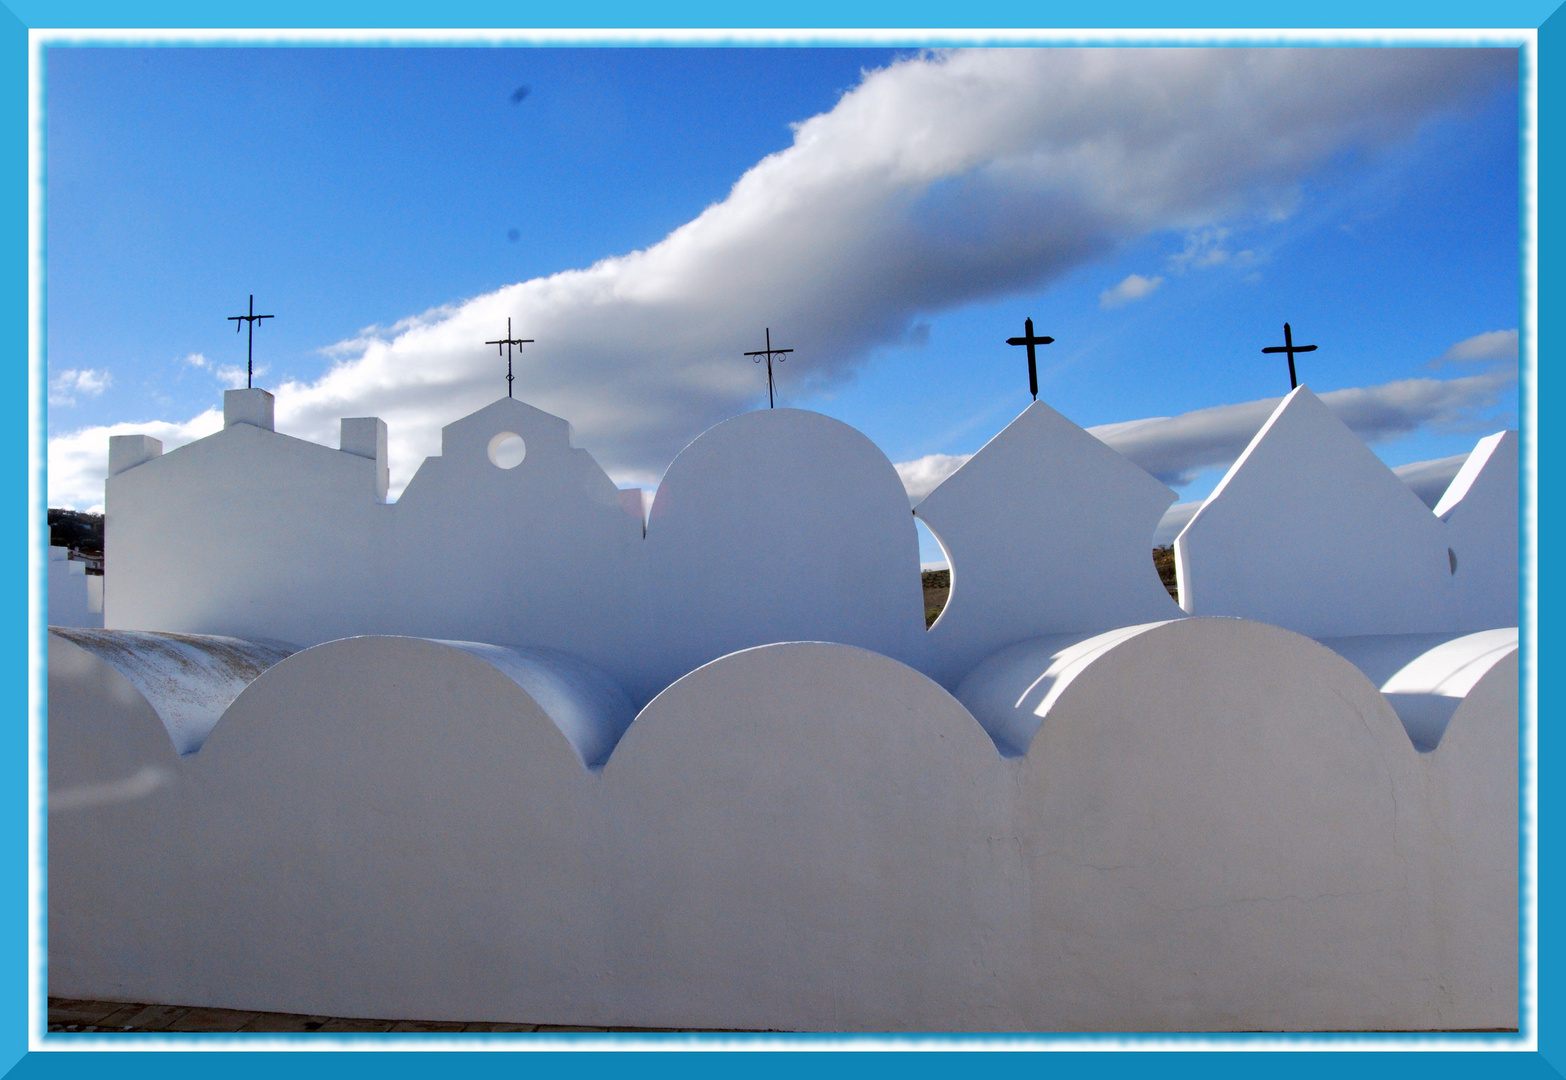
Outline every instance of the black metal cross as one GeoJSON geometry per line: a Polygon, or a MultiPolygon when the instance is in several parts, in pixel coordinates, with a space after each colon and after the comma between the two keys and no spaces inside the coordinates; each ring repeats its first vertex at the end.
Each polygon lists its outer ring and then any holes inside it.
{"type": "Polygon", "coordinates": [[[506,357],[508,366],[506,379],[508,386],[508,398],[512,397],[513,374],[512,369],[512,346],[519,346],[529,343],[534,343],[534,339],[515,339],[512,335],[511,317],[508,318],[507,338],[490,341],[486,341],[485,344],[497,344],[497,354],[503,353],[506,357]]]}
{"type": "Polygon", "coordinates": [[[1006,344],[1014,346],[1026,346],[1028,363],[1030,391],[1034,400],[1037,400],[1038,391],[1035,346],[1051,344],[1054,338],[1046,336],[1035,336],[1032,318],[1025,318],[1025,336],[1008,338],[1006,344]]]}
{"type": "Polygon", "coordinates": [[[1290,324],[1286,322],[1284,326],[1285,346],[1267,347],[1262,350],[1265,354],[1287,353],[1290,379],[1291,383],[1291,391],[1297,387],[1296,371],[1294,361],[1294,354],[1315,351],[1317,345],[1297,346],[1293,344],[1290,324]]]}
{"type": "Polygon", "coordinates": [[[236,333],[240,330],[240,322],[247,322],[249,331],[247,347],[247,388],[251,388],[253,379],[253,330],[255,321],[275,317],[271,315],[255,315],[254,310],[253,293],[249,298],[249,313],[244,315],[228,317],[228,321],[236,321],[236,333]]]}
{"type": "Polygon", "coordinates": [[[761,358],[765,356],[767,363],[769,398],[769,409],[774,407],[774,398],[772,360],[773,356],[777,356],[780,363],[786,360],[785,354],[791,353],[794,349],[773,349],[770,345],[770,328],[766,328],[766,349],[743,353],[744,355],[755,358],[754,363],[761,363],[761,358]]]}

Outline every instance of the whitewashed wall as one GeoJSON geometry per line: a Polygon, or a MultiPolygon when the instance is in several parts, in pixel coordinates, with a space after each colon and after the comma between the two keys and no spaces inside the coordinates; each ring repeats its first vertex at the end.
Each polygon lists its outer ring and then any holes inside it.
{"type": "MultiPolygon", "coordinates": [[[[50,994],[343,1015],[621,1025],[860,1030],[1283,1029],[1502,1026],[1517,1015],[1503,979],[1515,955],[1515,895],[1506,896],[1507,845],[1515,852],[1515,790],[1507,803],[1505,700],[1461,707],[1436,753],[1419,755],[1378,690],[1350,663],[1294,633],[1239,620],[1182,618],[1128,635],[1083,665],[1051,700],[1022,756],[1005,759],[970,712],[923,674],[868,650],[822,643],[775,644],[727,655],[676,681],[638,714],[600,771],[588,767],[562,716],[613,718],[604,684],[553,669],[548,657],[400,637],[340,640],[290,656],[259,677],[230,706],[199,752],[181,761],[135,692],[107,724],[99,699],[122,690],[102,664],[50,666],[61,757],[171,770],[169,781],[111,806],[80,801],[51,806],[50,994]]],[[[1011,654],[1038,679],[1052,657],[1011,654]]],[[[1505,698],[1504,677],[1475,688],[1505,698]]]]}
{"type": "Polygon", "coordinates": [[[1419,633],[1459,630],[1447,537],[1440,520],[1305,386],[1286,397],[1175,541],[1181,605],[1190,614],[1236,616],[1266,622],[1315,637],[1419,633]]]}
{"type": "Polygon", "coordinates": [[[101,627],[103,623],[103,575],[88,575],[84,561],[68,559],[68,548],[50,545],[47,566],[47,624],[51,626],[80,627],[101,627]]]}
{"type": "Polygon", "coordinates": [[[1458,626],[1466,631],[1519,625],[1519,497],[1518,434],[1508,430],[1481,439],[1435,508],[1435,515],[1446,524],[1446,537],[1453,554],[1458,626]]]}
{"type": "Polygon", "coordinates": [[[943,685],[954,686],[981,658],[1010,643],[1043,635],[1093,631],[1181,616],[1158,577],[1150,556],[1153,533],[1176,493],[1045,404],[1037,401],[919,503],[915,511],[942,543],[950,560],[953,586],[947,606],[931,629],[931,672],[943,685]]]}

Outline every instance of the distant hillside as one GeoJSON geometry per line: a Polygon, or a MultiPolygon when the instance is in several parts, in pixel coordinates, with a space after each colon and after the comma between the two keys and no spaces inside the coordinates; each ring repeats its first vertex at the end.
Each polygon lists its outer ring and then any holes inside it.
{"type": "Polygon", "coordinates": [[[104,553],[104,520],[102,515],[79,512],[71,510],[50,508],[47,513],[51,545],[65,547],[71,550],[75,556],[90,561],[102,562],[104,553]]]}

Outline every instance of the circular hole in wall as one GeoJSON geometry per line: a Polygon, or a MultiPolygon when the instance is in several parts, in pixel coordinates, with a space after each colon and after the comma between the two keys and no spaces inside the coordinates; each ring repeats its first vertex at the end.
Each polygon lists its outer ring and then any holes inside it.
{"type": "Polygon", "coordinates": [[[488,446],[488,457],[493,464],[502,469],[512,469],[521,464],[526,457],[526,444],[520,436],[512,432],[501,432],[491,439],[488,446]]]}

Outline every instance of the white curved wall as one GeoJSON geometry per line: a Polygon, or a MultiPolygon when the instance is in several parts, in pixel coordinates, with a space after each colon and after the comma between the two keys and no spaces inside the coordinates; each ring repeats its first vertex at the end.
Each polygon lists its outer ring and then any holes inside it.
{"type": "Polygon", "coordinates": [[[636,686],[644,700],[693,668],[738,649],[777,641],[820,640],[855,645],[919,666],[926,652],[916,528],[901,481],[885,455],[861,433],[832,418],[801,410],[773,409],[742,414],[711,428],[683,450],[665,473],[649,515],[646,542],[649,601],[636,686]]]}
{"type": "MultiPolygon", "coordinates": [[[[1469,724],[1461,709],[1437,754],[1418,756],[1377,689],[1340,656],[1286,631],[1231,619],[1186,619],[1146,628],[1096,652],[1053,697],[1024,757],[1004,760],[971,714],[925,676],[868,650],[823,643],[780,643],[727,655],[674,683],[640,713],[601,771],[590,770],[556,721],[510,673],[538,659],[497,662],[488,649],[403,638],[356,638],[309,649],[271,668],[234,701],[202,750],[134,814],[101,814],[51,855],[51,993],[340,1015],[646,1026],[878,1030],[1292,1029],[1499,1026],[1516,1012],[1506,999],[1506,854],[1488,850],[1507,827],[1505,740],[1479,730],[1504,718],[1504,701],[1469,724]]],[[[1038,679],[1053,653],[1009,653],[1038,679]]]]}
{"type": "MultiPolygon", "coordinates": [[[[1012,763],[1019,792],[1017,873],[1028,879],[1033,987],[1050,1022],[1069,1029],[1362,1029],[1427,1026],[1435,1014],[1427,883],[1408,841],[1419,829],[1416,757],[1392,712],[1358,671],[1329,651],[1286,631],[1238,620],[1191,618],[1148,628],[1101,653],[1051,704],[1024,758],[1012,763]]],[[[1041,673],[1048,656],[1016,657],[1041,673]]]]}
{"type": "MultiPolygon", "coordinates": [[[[1519,637],[1516,627],[1463,634],[1398,635],[1323,639],[1322,643],[1355,664],[1381,691],[1399,716],[1415,748],[1423,752],[1435,749],[1455,712],[1495,665],[1516,653],[1519,637]]],[[[1516,725],[1515,708],[1510,720],[1516,725]]]]}

